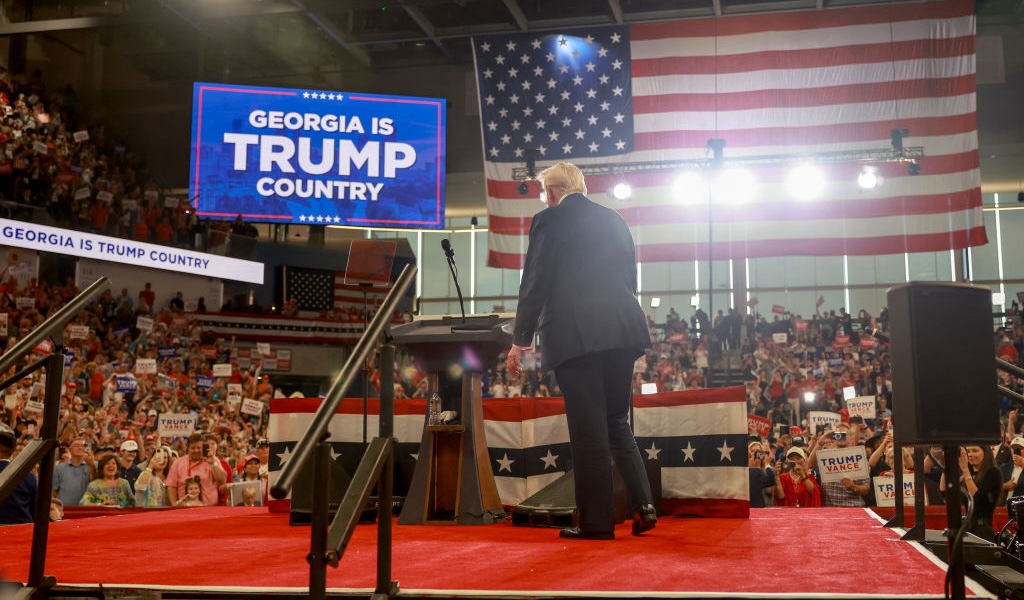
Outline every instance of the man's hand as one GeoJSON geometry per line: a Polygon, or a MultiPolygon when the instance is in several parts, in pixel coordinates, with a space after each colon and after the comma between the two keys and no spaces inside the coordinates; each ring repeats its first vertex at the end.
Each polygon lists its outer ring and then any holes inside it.
{"type": "Polygon", "coordinates": [[[509,374],[517,378],[521,375],[522,369],[522,365],[521,358],[524,353],[524,349],[518,346],[513,345],[508,352],[506,360],[506,368],[509,374]]]}

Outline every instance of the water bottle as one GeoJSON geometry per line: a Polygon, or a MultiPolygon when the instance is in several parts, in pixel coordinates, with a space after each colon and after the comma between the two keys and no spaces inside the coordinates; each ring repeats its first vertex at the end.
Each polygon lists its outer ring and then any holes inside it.
{"type": "Polygon", "coordinates": [[[428,403],[428,425],[441,425],[441,420],[442,402],[440,394],[435,390],[430,397],[428,403]]]}

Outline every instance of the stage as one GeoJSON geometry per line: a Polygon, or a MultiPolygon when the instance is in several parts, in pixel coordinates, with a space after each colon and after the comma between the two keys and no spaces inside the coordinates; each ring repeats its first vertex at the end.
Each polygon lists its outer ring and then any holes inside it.
{"type": "MultiPolygon", "coordinates": [[[[479,526],[396,525],[394,529],[392,575],[403,597],[520,598],[606,597],[611,598],[942,598],[945,565],[916,543],[899,541],[899,532],[881,526],[884,521],[868,510],[856,508],[800,509],[751,509],[749,518],[661,518],[656,529],[641,537],[631,536],[628,522],[618,526],[615,541],[560,540],[555,529],[513,526],[510,522],[479,526]]],[[[63,521],[52,524],[45,573],[56,577],[58,591],[112,595],[153,591],[147,597],[202,597],[305,596],[308,585],[309,526],[288,526],[288,514],[270,513],[266,508],[207,507],[203,508],[153,510],[63,521]]],[[[356,530],[338,568],[327,568],[328,591],[332,596],[368,597],[376,583],[376,525],[362,523],[356,530]]],[[[0,574],[6,581],[24,581],[28,573],[31,525],[0,527],[0,574]]],[[[993,598],[978,584],[968,581],[967,598],[993,598]]]]}

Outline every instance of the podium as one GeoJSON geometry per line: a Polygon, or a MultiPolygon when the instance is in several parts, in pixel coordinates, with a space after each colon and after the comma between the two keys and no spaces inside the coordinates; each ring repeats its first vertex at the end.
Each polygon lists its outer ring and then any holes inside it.
{"type": "Polygon", "coordinates": [[[498,315],[475,315],[466,317],[465,324],[459,316],[427,317],[392,329],[395,344],[407,347],[418,366],[429,375],[430,391],[441,390],[445,409],[454,408],[458,413],[457,425],[428,425],[429,413],[424,417],[424,427],[417,461],[408,493],[398,520],[399,524],[432,524],[483,525],[504,521],[505,512],[498,493],[488,452],[483,423],[481,375],[500,353],[511,346],[514,318],[498,315]],[[454,393],[457,389],[458,403],[452,404],[454,393]]]}

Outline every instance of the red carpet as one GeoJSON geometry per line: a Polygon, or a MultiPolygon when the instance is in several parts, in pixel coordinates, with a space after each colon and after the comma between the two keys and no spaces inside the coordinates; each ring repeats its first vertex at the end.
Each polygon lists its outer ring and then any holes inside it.
{"type": "MultiPolygon", "coordinates": [[[[616,541],[565,541],[552,529],[516,527],[510,523],[488,526],[394,526],[393,578],[399,582],[403,594],[559,596],[589,595],[687,597],[750,597],[755,595],[821,597],[833,592],[846,598],[941,598],[945,570],[914,544],[899,541],[897,533],[880,526],[880,521],[864,509],[752,509],[750,519],[660,519],[657,528],[645,537],[631,537],[628,523],[618,526],[616,541]]],[[[271,514],[263,508],[197,508],[69,520],[52,524],[46,573],[56,576],[59,586],[196,589],[247,592],[302,592],[308,585],[309,527],[289,527],[287,515],[271,514]]],[[[376,582],[376,526],[359,525],[338,569],[328,568],[328,587],[337,592],[371,592],[376,582]]],[[[21,582],[27,577],[31,526],[0,527],[0,576],[21,582]]],[[[986,597],[980,586],[968,596],[986,597]]]]}

